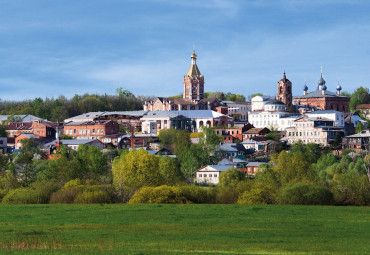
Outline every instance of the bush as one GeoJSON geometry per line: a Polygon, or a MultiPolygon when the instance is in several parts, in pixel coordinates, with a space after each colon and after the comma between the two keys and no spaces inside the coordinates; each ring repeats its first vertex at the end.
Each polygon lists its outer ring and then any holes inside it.
{"type": "Polygon", "coordinates": [[[292,185],[285,188],[279,196],[277,200],[280,204],[303,205],[331,205],[334,201],[334,197],[332,192],[328,188],[313,184],[296,183],[292,185]]]}
{"type": "Polygon", "coordinates": [[[19,189],[14,189],[9,191],[5,197],[3,198],[2,203],[9,204],[37,204],[38,202],[38,195],[36,191],[32,189],[28,188],[17,188],[19,189]]]}
{"type": "Polygon", "coordinates": [[[347,174],[341,174],[339,175],[335,175],[332,182],[330,184],[330,188],[333,193],[336,204],[341,205],[370,205],[370,184],[367,175],[361,175],[355,174],[351,175],[347,174]]]}
{"type": "Polygon", "coordinates": [[[8,204],[44,204],[48,203],[52,193],[56,191],[60,187],[54,182],[48,182],[44,181],[42,182],[38,182],[32,183],[29,187],[25,188],[21,188],[10,190],[4,198],[2,202],[8,204]]]}
{"type": "Polygon", "coordinates": [[[52,194],[50,199],[50,203],[54,204],[57,203],[65,203],[72,204],[74,201],[77,195],[81,193],[82,191],[81,189],[77,188],[70,188],[66,189],[62,188],[64,189],[59,190],[52,194]]]}
{"type": "Polygon", "coordinates": [[[204,203],[210,204],[215,202],[215,193],[211,191],[213,190],[211,188],[207,188],[193,185],[186,185],[182,186],[179,186],[182,195],[188,200],[192,203],[201,204],[206,204],[204,203]]]}
{"type": "Polygon", "coordinates": [[[219,177],[219,186],[227,186],[232,185],[234,186],[238,184],[238,182],[245,180],[245,173],[242,172],[233,167],[232,167],[221,173],[221,174],[219,177]]]}
{"type": "Polygon", "coordinates": [[[0,203],[5,196],[6,196],[9,191],[10,190],[4,189],[0,189],[0,203]]]}
{"type": "Polygon", "coordinates": [[[87,190],[81,193],[77,194],[76,199],[75,197],[74,203],[83,204],[106,203],[110,203],[111,201],[109,196],[108,193],[102,190],[89,191],[87,190]]]}
{"type": "Polygon", "coordinates": [[[174,204],[181,204],[190,202],[181,194],[181,192],[180,188],[171,186],[163,185],[162,186],[156,187],[144,187],[137,191],[129,201],[128,203],[132,204],[141,203],[153,203],[174,204]]]}
{"type": "Polygon", "coordinates": [[[82,203],[86,204],[87,203],[108,203],[112,202],[113,198],[113,188],[109,185],[95,185],[96,182],[86,182],[94,185],[84,185],[83,182],[78,179],[74,180],[70,181],[65,184],[62,189],[52,194],[50,201],[50,203],[82,203]]]}
{"type": "Polygon", "coordinates": [[[275,201],[276,194],[278,190],[272,185],[258,182],[256,182],[251,188],[251,189],[244,192],[240,195],[238,200],[237,203],[240,204],[249,204],[247,205],[256,204],[273,204],[275,201]]]}

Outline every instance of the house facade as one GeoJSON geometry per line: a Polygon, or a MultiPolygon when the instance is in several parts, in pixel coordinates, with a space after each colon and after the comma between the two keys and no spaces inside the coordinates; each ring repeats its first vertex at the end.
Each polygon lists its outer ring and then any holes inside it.
{"type": "Polygon", "coordinates": [[[107,135],[118,134],[119,128],[119,124],[115,121],[110,120],[108,121],[96,121],[76,122],[72,122],[64,124],[64,134],[70,136],[71,136],[75,139],[98,139],[103,137],[107,135]]]}

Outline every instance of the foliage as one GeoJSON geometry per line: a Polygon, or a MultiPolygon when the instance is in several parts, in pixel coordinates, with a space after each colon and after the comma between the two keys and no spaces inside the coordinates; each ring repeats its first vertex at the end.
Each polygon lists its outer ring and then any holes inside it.
{"type": "MultiPolygon", "coordinates": [[[[57,98],[45,98],[47,99],[36,98],[32,100],[14,101],[0,101],[0,114],[6,115],[19,114],[30,114],[53,121],[60,122],[67,118],[91,111],[122,111],[141,110],[144,101],[148,101],[148,98],[141,96],[137,97],[129,91],[122,88],[118,88],[115,95],[109,95],[105,94],[103,95],[92,94],[76,95],[69,99],[62,95],[57,98]]],[[[22,119],[16,119],[17,116],[10,116],[7,121],[10,122],[20,122],[22,119]]]]}
{"type": "Polygon", "coordinates": [[[338,174],[333,177],[333,181],[330,184],[330,190],[333,192],[336,204],[343,205],[370,205],[370,183],[366,175],[354,174],[338,174]]]}
{"type": "Polygon", "coordinates": [[[108,167],[108,158],[99,148],[92,146],[80,145],[77,151],[70,150],[65,146],[61,146],[55,157],[57,159],[46,162],[35,162],[36,164],[40,164],[37,177],[40,179],[54,179],[63,184],[71,180],[78,178],[85,180],[92,179],[102,181],[111,174],[108,167]]]}
{"type": "Polygon", "coordinates": [[[250,205],[255,204],[271,204],[275,203],[277,192],[276,188],[272,185],[259,182],[255,182],[251,189],[244,192],[239,198],[237,202],[239,204],[246,204],[250,205]]]}
{"type": "Polygon", "coordinates": [[[130,199],[128,203],[132,204],[143,203],[150,203],[171,204],[175,204],[173,203],[179,204],[188,203],[187,199],[181,194],[181,189],[177,187],[172,186],[162,185],[163,186],[155,187],[144,187],[142,188],[134,194],[134,196],[130,199]]]}
{"type": "Polygon", "coordinates": [[[7,131],[6,133],[7,127],[6,125],[5,125],[0,124],[0,137],[7,137],[8,135],[7,131]]]}
{"type": "Polygon", "coordinates": [[[54,182],[50,181],[48,182],[36,182],[32,183],[29,187],[25,188],[19,188],[10,190],[4,198],[2,202],[6,204],[45,204],[49,202],[49,199],[52,193],[60,187],[54,182]]]}
{"type": "Polygon", "coordinates": [[[285,184],[301,182],[310,182],[314,181],[316,177],[315,173],[310,167],[309,157],[301,152],[290,153],[283,151],[277,156],[272,156],[271,162],[275,165],[272,169],[279,174],[279,178],[282,184],[285,184]]]}
{"type": "Polygon", "coordinates": [[[365,88],[361,86],[354,91],[354,93],[350,94],[350,100],[349,107],[352,112],[355,111],[357,106],[361,104],[366,104],[370,103],[370,99],[369,88],[365,88]]]}
{"type": "Polygon", "coordinates": [[[73,138],[74,137],[64,134],[62,134],[58,137],[62,140],[72,140],[73,138]]]}
{"type": "Polygon", "coordinates": [[[293,184],[293,185],[285,187],[281,193],[276,200],[281,204],[302,205],[330,205],[334,203],[334,199],[333,194],[328,188],[314,184],[298,183],[293,184]]]}
{"type": "Polygon", "coordinates": [[[206,92],[205,95],[206,98],[216,98],[220,100],[233,101],[237,101],[244,102],[246,101],[245,96],[244,96],[240,94],[236,94],[229,92],[225,93],[217,91],[215,92],[206,92]]]}
{"type": "Polygon", "coordinates": [[[230,186],[235,186],[241,181],[245,180],[245,173],[242,172],[233,167],[232,167],[221,173],[219,177],[219,185],[222,186],[227,186],[232,185],[230,186]]]}
{"type": "Polygon", "coordinates": [[[356,124],[355,132],[357,133],[361,133],[361,132],[364,128],[363,124],[361,123],[363,122],[358,122],[357,126],[356,124]]]}
{"type": "Polygon", "coordinates": [[[155,155],[149,154],[144,148],[139,150],[132,150],[125,154],[119,156],[114,159],[112,167],[113,179],[113,183],[116,189],[121,193],[125,190],[131,192],[139,189],[144,186],[158,186],[161,182],[161,178],[159,168],[159,159],[155,155]]]}
{"type": "Polygon", "coordinates": [[[81,204],[92,204],[97,203],[101,204],[106,203],[110,203],[111,201],[109,196],[106,191],[100,190],[96,190],[94,191],[84,191],[78,194],[74,200],[74,203],[81,204]]]}
{"type": "Polygon", "coordinates": [[[159,166],[159,173],[161,177],[162,181],[162,184],[169,185],[173,185],[183,180],[183,178],[182,174],[180,170],[180,166],[178,160],[175,158],[171,158],[167,156],[165,156],[159,158],[159,163],[158,168],[159,166]]]}
{"type": "Polygon", "coordinates": [[[21,181],[24,186],[28,185],[36,180],[36,175],[37,173],[33,167],[34,160],[41,159],[42,154],[40,150],[36,144],[33,138],[30,139],[25,139],[21,140],[21,147],[19,151],[14,160],[15,165],[15,169],[18,174],[17,178],[18,177],[21,181]]]}
{"type": "Polygon", "coordinates": [[[275,132],[271,132],[265,135],[266,139],[271,140],[278,141],[280,137],[281,136],[277,133],[275,132]]]}
{"type": "Polygon", "coordinates": [[[203,187],[194,185],[180,185],[182,186],[177,186],[181,189],[181,193],[190,203],[203,204],[211,204],[215,202],[215,192],[213,192],[213,189],[203,187]]]}
{"type": "Polygon", "coordinates": [[[190,141],[190,136],[188,131],[186,130],[180,130],[172,128],[168,129],[165,129],[160,131],[158,137],[160,141],[160,147],[168,150],[172,152],[172,153],[181,157],[183,150],[190,146],[191,142],[190,141]]]}

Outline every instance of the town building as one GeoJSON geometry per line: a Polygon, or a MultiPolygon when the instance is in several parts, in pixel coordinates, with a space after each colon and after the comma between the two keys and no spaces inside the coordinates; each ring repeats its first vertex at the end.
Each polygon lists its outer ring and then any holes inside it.
{"type": "Polygon", "coordinates": [[[321,110],[317,111],[311,112],[306,113],[307,116],[318,119],[322,118],[323,119],[328,119],[332,121],[334,126],[343,127],[344,127],[344,118],[345,114],[343,112],[332,110],[321,110]]]}
{"type": "Polygon", "coordinates": [[[344,137],[342,140],[342,148],[347,149],[351,149],[358,153],[364,150],[366,150],[370,151],[370,131],[363,131],[363,132],[356,134],[344,137]]]}
{"type": "Polygon", "coordinates": [[[306,83],[303,88],[303,95],[294,98],[294,105],[300,105],[313,106],[319,109],[324,110],[334,110],[344,112],[348,112],[348,107],[350,98],[346,96],[342,96],[341,93],[342,88],[338,82],[336,89],[336,93],[327,90],[326,82],[323,77],[321,72],[321,76],[318,82],[318,86],[316,90],[307,94],[308,88],[306,83]]]}
{"type": "Polygon", "coordinates": [[[4,124],[6,122],[33,122],[46,121],[40,118],[29,114],[24,114],[26,115],[0,115],[0,124],[4,124]]]}
{"type": "Polygon", "coordinates": [[[178,129],[186,129],[190,132],[199,132],[202,126],[213,127],[229,126],[233,126],[234,123],[232,118],[226,115],[221,114],[217,112],[209,110],[199,110],[187,111],[153,111],[149,112],[141,118],[142,124],[143,133],[153,133],[153,122],[157,124],[157,132],[163,129],[175,128],[178,129]]]}
{"type": "Polygon", "coordinates": [[[103,121],[96,121],[74,122],[69,122],[64,125],[64,134],[70,136],[71,136],[75,139],[98,139],[106,136],[107,135],[118,134],[119,126],[117,122],[110,120],[106,121],[102,120],[103,121]]]}
{"type": "Polygon", "coordinates": [[[233,118],[235,122],[248,122],[248,112],[251,111],[251,102],[240,102],[226,101],[222,101],[222,102],[228,109],[227,115],[233,118]]]}
{"type": "Polygon", "coordinates": [[[357,106],[356,109],[359,110],[364,117],[364,118],[369,119],[370,119],[370,104],[361,104],[357,106]]]}
{"type": "Polygon", "coordinates": [[[32,122],[15,122],[11,123],[8,123],[6,129],[7,134],[8,132],[8,137],[15,137],[21,134],[32,134],[33,132],[33,126],[32,122]]]}
{"type": "Polygon", "coordinates": [[[243,141],[257,137],[265,136],[267,134],[271,132],[268,128],[252,128],[244,132],[243,133],[243,141]]]}
{"type": "Polygon", "coordinates": [[[47,138],[45,137],[51,138],[56,136],[56,130],[59,129],[59,131],[62,131],[63,127],[63,125],[58,123],[48,122],[32,122],[33,134],[39,137],[42,137],[47,138]]]}
{"type": "Polygon", "coordinates": [[[196,183],[205,185],[210,184],[215,185],[219,183],[219,176],[220,176],[222,172],[224,172],[230,168],[234,167],[230,165],[208,165],[196,171],[196,183]]]}
{"type": "Polygon", "coordinates": [[[333,120],[321,118],[315,118],[304,116],[294,121],[293,126],[286,129],[286,137],[282,138],[285,140],[289,143],[287,144],[293,144],[301,140],[304,144],[311,143],[321,144],[323,146],[327,146],[336,140],[338,135],[343,137],[344,128],[340,126],[335,126],[333,120]]]}

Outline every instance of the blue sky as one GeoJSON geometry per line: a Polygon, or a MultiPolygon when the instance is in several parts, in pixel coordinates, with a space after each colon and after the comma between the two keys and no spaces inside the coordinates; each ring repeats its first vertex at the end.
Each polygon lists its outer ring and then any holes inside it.
{"type": "Polygon", "coordinates": [[[229,91],[247,96],[258,92],[268,95],[275,95],[277,83],[285,70],[288,78],[293,82],[293,95],[301,95],[305,78],[310,91],[316,88],[322,66],[328,89],[334,91],[339,79],[344,91],[352,92],[359,86],[370,87],[370,1],[363,0],[249,0],[99,0],[58,1],[42,0],[0,0],[0,99],[5,100],[15,100],[52,97],[62,94],[68,97],[84,93],[114,94],[118,86],[129,90],[138,95],[169,96],[182,93],[183,77],[190,65],[190,56],[194,46],[198,57],[198,66],[205,78],[205,91],[229,91]]]}

